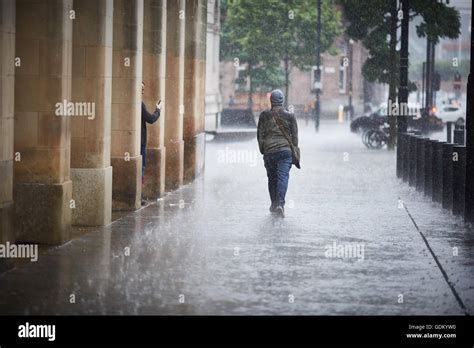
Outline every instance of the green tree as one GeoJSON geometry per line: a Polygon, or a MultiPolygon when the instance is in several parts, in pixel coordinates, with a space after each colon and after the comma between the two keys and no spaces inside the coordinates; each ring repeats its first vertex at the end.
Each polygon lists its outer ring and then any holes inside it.
{"type": "MultiPolygon", "coordinates": [[[[393,83],[398,87],[399,53],[390,43],[392,38],[399,42],[393,34],[393,18],[397,24],[395,28],[400,26],[398,18],[393,16],[396,0],[370,0],[370,6],[365,2],[350,0],[340,0],[344,10],[344,15],[349,23],[346,29],[346,34],[354,40],[360,40],[369,52],[369,57],[363,67],[363,76],[367,81],[385,84],[393,83]],[[387,65],[393,55],[395,63],[394,68],[396,79],[390,79],[390,70],[387,65]]],[[[410,0],[410,20],[417,16],[422,16],[423,22],[418,25],[416,29],[418,37],[428,37],[436,42],[441,38],[456,39],[460,33],[460,18],[457,10],[443,3],[432,0],[410,0]]],[[[396,12],[398,17],[398,8],[396,12]]]]}
{"type": "MultiPolygon", "coordinates": [[[[396,49],[398,41],[396,34],[399,24],[399,11],[396,0],[370,0],[370,2],[349,0],[339,0],[344,10],[344,14],[349,23],[345,33],[355,40],[360,40],[369,52],[369,57],[364,64],[362,74],[367,81],[381,83],[389,85],[389,100],[395,101],[397,96],[397,88],[399,84],[399,53],[396,49]]],[[[410,20],[417,16],[421,16],[424,20],[416,27],[418,37],[427,37],[437,43],[441,37],[453,39],[457,38],[460,32],[460,19],[458,11],[442,2],[434,0],[410,0],[410,20]]],[[[389,149],[394,149],[396,119],[392,116],[389,120],[390,126],[390,132],[389,149]]],[[[415,90],[416,86],[410,82],[409,90],[415,90]]]]}
{"type": "MultiPolygon", "coordinates": [[[[292,67],[296,67],[303,71],[308,71],[315,65],[317,9],[315,5],[315,0],[287,0],[287,1],[274,1],[275,23],[279,23],[274,30],[280,39],[281,44],[277,47],[278,51],[278,55],[283,63],[283,67],[285,79],[285,94],[289,100],[289,87],[290,83],[289,76],[292,67]]],[[[335,55],[337,51],[333,46],[334,41],[342,32],[341,15],[332,2],[328,1],[322,1],[321,16],[321,53],[328,52],[335,55]]]]}
{"type": "MultiPolygon", "coordinates": [[[[249,108],[252,104],[252,93],[258,89],[271,89],[284,84],[288,101],[289,83],[289,74],[293,65],[303,70],[308,70],[315,64],[316,12],[315,0],[290,0],[286,1],[276,0],[224,0],[222,3],[221,60],[233,61],[237,65],[246,64],[247,68],[243,74],[250,80],[249,97],[249,108]]],[[[334,40],[342,31],[339,13],[331,2],[323,1],[322,12],[322,32],[321,39],[322,47],[321,52],[329,50],[334,40]]]]}
{"type": "Polygon", "coordinates": [[[279,64],[278,57],[272,53],[272,47],[275,43],[271,41],[274,37],[270,35],[271,27],[269,21],[265,20],[267,13],[266,5],[264,1],[243,0],[230,0],[222,2],[222,15],[223,23],[221,29],[221,60],[233,61],[235,66],[247,65],[247,69],[243,71],[242,77],[249,79],[248,107],[251,109],[253,104],[252,97],[255,90],[261,88],[270,88],[277,85],[282,80],[278,73],[275,74],[275,69],[271,69],[279,64]]]}

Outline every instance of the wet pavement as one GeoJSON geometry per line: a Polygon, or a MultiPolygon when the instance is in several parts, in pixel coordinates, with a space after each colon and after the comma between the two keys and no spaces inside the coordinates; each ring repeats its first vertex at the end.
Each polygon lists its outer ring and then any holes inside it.
{"type": "Polygon", "coordinates": [[[463,315],[463,310],[407,212],[406,207],[438,258],[457,294],[470,313],[474,314],[474,233],[462,221],[396,179],[394,152],[367,150],[358,136],[350,133],[348,124],[322,122],[319,135],[300,121],[300,143],[302,151],[302,170],[291,169],[285,220],[274,217],[268,212],[269,200],[266,185],[266,175],[255,139],[238,142],[208,142],[205,177],[138,211],[124,216],[105,228],[96,228],[66,244],[43,253],[37,262],[25,264],[0,275],[0,314],[223,314],[382,315],[463,315]]]}

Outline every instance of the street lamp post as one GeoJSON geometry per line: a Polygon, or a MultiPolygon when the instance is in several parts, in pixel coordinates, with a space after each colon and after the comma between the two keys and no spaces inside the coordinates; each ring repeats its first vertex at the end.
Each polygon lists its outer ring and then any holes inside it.
{"type": "Polygon", "coordinates": [[[352,103],[353,91],[353,47],[354,41],[351,39],[349,39],[349,91],[348,103],[349,113],[349,119],[352,120],[353,116],[353,107],[352,103]]]}
{"type": "MultiPolygon", "coordinates": [[[[466,128],[466,162],[465,185],[465,220],[469,222],[474,222],[474,180],[473,176],[474,170],[474,118],[471,116],[474,112],[474,59],[471,58],[470,63],[470,72],[468,77],[467,92],[466,128]]],[[[471,19],[471,57],[474,57],[474,51],[473,28],[472,17],[471,19]]]]}
{"type": "Polygon", "coordinates": [[[431,51],[435,48],[432,41],[428,36],[427,40],[426,59],[426,73],[425,77],[426,79],[426,83],[425,106],[429,115],[429,110],[431,110],[432,104],[432,86],[433,88],[432,75],[433,70],[432,67],[434,62],[432,60],[433,56],[431,51]]]}
{"type": "MultiPolygon", "coordinates": [[[[403,15],[401,25],[401,39],[400,62],[400,83],[398,96],[399,100],[399,110],[408,110],[404,105],[407,105],[408,99],[408,52],[409,30],[409,0],[401,0],[402,13],[403,15]]],[[[399,142],[403,140],[401,134],[407,132],[407,126],[408,124],[407,119],[408,115],[399,114],[397,118],[397,138],[399,142]]],[[[401,152],[406,150],[406,146],[401,146],[398,143],[397,150],[397,177],[402,177],[402,159],[405,154],[401,152]]]]}
{"type": "Polygon", "coordinates": [[[422,65],[422,82],[421,99],[421,104],[422,108],[425,107],[425,99],[424,99],[426,91],[426,85],[425,81],[426,77],[426,62],[423,62],[422,65]]]}
{"type": "MultiPolygon", "coordinates": [[[[403,16],[401,26],[401,39],[400,62],[400,75],[399,98],[399,110],[407,110],[406,106],[408,102],[408,64],[409,60],[408,55],[409,31],[409,0],[401,0],[401,4],[403,16]]],[[[397,124],[398,132],[406,132],[408,123],[407,120],[408,115],[399,115],[397,124]]]]}
{"type": "Polygon", "coordinates": [[[316,131],[319,131],[320,111],[321,113],[320,101],[320,97],[321,67],[321,0],[317,0],[317,15],[316,38],[316,66],[315,77],[314,82],[315,80],[315,91],[316,95],[315,104],[315,127],[316,131]]]}

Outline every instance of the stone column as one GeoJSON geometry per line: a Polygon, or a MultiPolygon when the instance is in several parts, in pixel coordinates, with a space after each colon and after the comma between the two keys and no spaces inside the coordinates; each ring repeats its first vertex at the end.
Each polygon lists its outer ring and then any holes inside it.
{"type": "Polygon", "coordinates": [[[73,184],[73,198],[75,202],[75,208],[72,213],[73,225],[92,226],[106,225],[111,222],[112,200],[112,168],[110,164],[112,74],[113,0],[82,0],[74,2],[74,9],[76,13],[73,31],[73,40],[72,99],[74,103],[81,103],[87,111],[84,115],[71,118],[71,176],[73,184]]]}
{"type": "Polygon", "coordinates": [[[186,0],[185,72],[184,77],[184,109],[183,124],[184,128],[183,132],[184,142],[184,182],[188,183],[201,174],[204,166],[205,144],[205,136],[203,123],[205,100],[205,75],[207,8],[207,0],[186,0]]]}
{"type": "MultiPolygon", "coordinates": [[[[153,112],[156,102],[161,98],[164,102],[166,82],[165,76],[166,66],[166,0],[144,0],[144,26],[143,49],[143,80],[146,85],[145,92],[143,99],[149,111],[153,112]]],[[[165,159],[166,153],[164,143],[164,110],[162,109],[160,118],[154,125],[147,125],[148,138],[147,151],[147,162],[143,189],[144,195],[148,198],[155,199],[164,194],[165,188],[165,159]]]]}
{"type": "Polygon", "coordinates": [[[113,27],[113,68],[112,91],[112,109],[111,162],[113,169],[113,210],[131,210],[138,209],[141,205],[141,185],[142,159],[140,153],[141,105],[142,59],[143,35],[143,0],[114,0],[113,27]]]}
{"type": "Polygon", "coordinates": [[[70,14],[72,7],[72,0],[17,0],[16,35],[16,56],[21,59],[21,66],[16,68],[15,91],[15,107],[14,146],[20,160],[15,162],[14,171],[14,193],[17,240],[50,244],[61,244],[70,239],[72,184],[70,180],[70,116],[61,106],[64,100],[71,101],[72,21],[70,14]]]}
{"type": "Polygon", "coordinates": [[[206,130],[214,130],[220,126],[220,115],[223,107],[222,104],[222,99],[219,86],[220,85],[219,68],[220,27],[220,0],[208,0],[207,9],[207,16],[206,63],[206,84],[205,82],[206,94],[205,112],[206,118],[206,130]]]}
{"type": "Polygon", "coordinates": [[[184,104],[183,100],[184,86],[184,55],[185,21],[185,0],[174,0],[167,3],[167,36],[166,65],[166,83],[165,116],[165,143],[166,149],[165,190],[170,191],[179,188],[183,183],[183,159],[184,153],[183,130],[183,122],[184,104]]]}
{"type": "Polygon", "coordinates": [[[14,91],[15,25],[15,0],[2,0],[0,3],[0,49],[1,53],[0,58],[0,243],[3,244],[7,241],[13,241],[13,230],[12,226],[13,216],[13,155],[14,113],[14,91]]]}

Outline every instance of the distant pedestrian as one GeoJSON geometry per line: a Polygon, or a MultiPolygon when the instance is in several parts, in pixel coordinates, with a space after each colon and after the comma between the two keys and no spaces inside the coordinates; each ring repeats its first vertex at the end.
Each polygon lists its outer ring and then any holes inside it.
{"type": "Polygon", "coordinates": [[[268,182],[268,186],[271,202],[270,211],[284,218],[285,198],[288,186],[289,174],[292,164],[295,164],[299,169],[298,129],[295,115],[284,109],[284,93],[280,90],[273,90],[270,97],[271,109],[263,111],[259,117],[257,135],[258,142],[260,151],[263,155],[265,167],[267,171],[268,182]]]}
{"type": "Polygon", "coordinates": [[[229,108],[233,108],[236,104],[235,100],[233,96],[234,95],[230,95],[228,104],[229,108]]]}
{"type": "MultiPolygon", "coordinates": [[[[146,123],[152,124],[156,122],[160,116],[162,102],[160,99],[156,104],[156,108],[153,114],[148,111],[143,101],[142,100],[141,123],[141,144],[142,166],[142,186],[144,182],[144,176],[146,164],[146,154],[147,138],[147,134],[146,123]]],[[[142,82],[142,95],[144,94],[145,88],[145,84],[146,83],[142,82]]],[[[142,195],[142,204],[146,203],[142,195]]]]}

